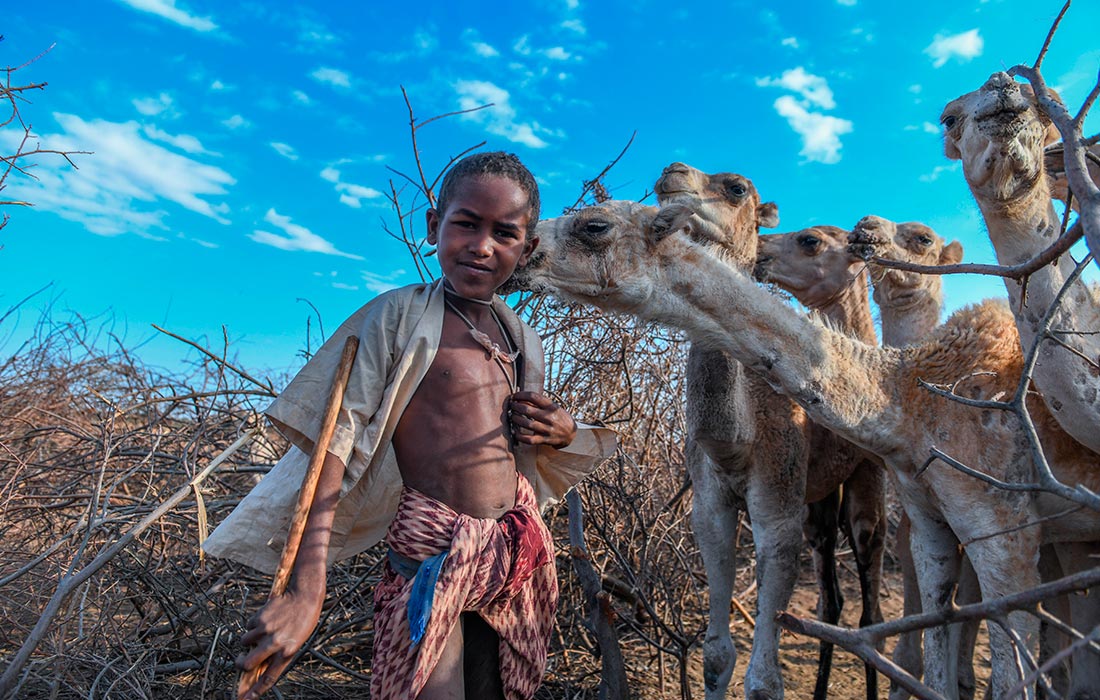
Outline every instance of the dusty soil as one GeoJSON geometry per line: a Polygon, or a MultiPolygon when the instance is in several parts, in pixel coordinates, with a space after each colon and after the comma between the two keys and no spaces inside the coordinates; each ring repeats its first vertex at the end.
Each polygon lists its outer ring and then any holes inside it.
{"type": "MultiPolygon", "coordinates": [[[[816,680],[818,649],[816,640],[785,632],[781,636],[781,664],[783,669],[786,697],[796,700],[812,697],[816,680]]],[[[866,695],[863,663],[857,656],[842,649],[835,649],[828,698],[835,700],[864,700],[866,695]]],[[[850,554],[846,552],[840,556],[841,569],[840,574],[845,603],[840,624],[850,627],[857,627],[860,611],[858,583],[850,554]]],[[[743,618],[735,614],[733,622],[738,661],[728,698],[744,698],[743,678],[751,649],[751,632],[743,618]]],[[[789,612],[802,617],[814,617],[817,599],[816,584],[808,558],[804,556],[801,578],[792,598],[789,612]]],[[[899,571],[887,570],[881,603],[884,619],[895,619],[902,616],[902,587],[899,571]]],[[[978,698],[984,693],[989,670],[988,648],[983,627],[975,659],[978,678],[978,698]]],[[[703,690],[701,669],[702,655],[701,650],[693,660],[699,682],[692,687],[693,698],[703,698],[703,690]]],[[[889,680],[879,675],[879,698],[888,698],[889,680]]],[[[887,656],[893,651],[894,639],[887,642],[887,656]]],[[[755,606],[755,601],[743,601],[752,610],[755,606]]]]}

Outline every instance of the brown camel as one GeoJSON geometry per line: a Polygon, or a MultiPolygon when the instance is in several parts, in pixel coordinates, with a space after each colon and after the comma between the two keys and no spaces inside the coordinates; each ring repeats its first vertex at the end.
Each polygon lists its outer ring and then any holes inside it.
{"type": "MultiPolygon", "coordinates": [[[[680,204],[657,209],[627,202],[612,202],[539,223],[540,251],[518,277],[520,285],[609,310],[627,313],[687,330],[695,343],[721,348],[804,408],[810,418],[884,460],[912,522],[912,542],[925,610],[939,609],[951,599],[958,572],[960,542],[970,557],[986,598],[1002,596],[1038,584],[1037,560],[1040,542],[1090,542],[1100,538],[1100,514],[1078,510],[1066,513],[1066,500],[1046,494],[998,490],[937,460],[925,466],[925,456],[938,447],[962,462],[1004,481],[1030,481],[1035,468],[1014,414],[973,408],[926,390],[921,381],[948,386],[966,397],[988,399],[1013,391],[1022,371],[1022,355],[1012,316],[1002,305],[990,301],[958,311],[922,345],[899,349],[871,347],[798,312],[757,286],[742,272],[680,232],[692,229],[698,215],[680,204]]],[[[1100,487],[1094,456],[1065,434],[1038,399],[1029,402],[1045,451],[1057,475],[1066,482],[1100,487]]],[[[930,629],[925,636],[925,683],[947,697],[955,697],[954,649],[949,628],[930,629]]],[[[996,624],[990,629],[993,697],[1003,697],[1017,679],[1015,657],[1008,633],[996,624]]],[[[1033,638],[1037,625],[1026,613],[1011,613],[1004,621],[1025,640],[1033,638]]]]}
{"type": "MultiPolygon", "coordinates": [[[[807,477],[817,479],[819,474],[851,474],[840,489],[809,506],[803,530],[812,547],[819,589],[818,617],[834,625],[839,619],[843,602],[837,577],[835,554],[839,524],[844,529],[855,556],[861,591],[860,627],[882,621],[879,597],[882,579],[882,560],[886,535],[885,476],[879,460],[814,422],[811,428],[807,477]]],[[[848,252],[849,231],[833,226],[816,226],[793,232],[760,236],[754,274],[759,280],[775,284],[855,338],[872,345],[877,342],[869,299],[869,281],[865,263],[848,252]]],[[[825,698],[831,669],[832,645],[822,642],[814,698],[825,698]]],[[[877,674],[869,664],[865,669],[868,698],[877,698],[877,674]]]]}
{"type": "MultiPolygon", "coordinates": [[[[943,304],[942,276],[907,271],[870,263],[873,286],[873,297],[880,311],[883,344],[891,348],[923,343],[939,325],[943,304]]],[[[862,259],[880,258],[928,266],[960,263],[964,250],[957,240],[949,244],[930,227],[920,222],[897,223],[874,215],[867,215],[857,223],[850,236],[850,252],[862,259]]],[[[896,552],[903,577],[903,614],[908,616],[922,612],[916,572],[909,544],[910,521],[903,511],[898,527],[896,552]]],[[[978,623],[965,623],[962,628],[958,660],[959,700],[969,700],[974,697],[975,679],[972,657],[979,627],[978,623]]],[[[901,634],[894,649],[893,661],[918,679],[923,673],[920,630],[901,634]]],[[[961,604],[977,601],[980,597],[979,586],[968,559],[964,556],[956,599],[961,604]]],[[[899,685],[891,683],[890,700],[906,700],[911,695],[899,685]]]]}
{"type": "MultiPolygon", "coordinates": [[[[693,484],[692,528],[701,551],[708,578],[709,617],[704,646],[704,680],[707,700],[725,698],[737,657],[730,633],[730,608],[735,578],[735,543],[729,534],[736,531],[739,511],[746,510],[752,523],[756,557],[758,613],[754,630],[752,652],[745,679],[746,694],[772,698],[782,694],[782,678],[778,658],[779,628],[774,614],[787,606],[798,575],[803,502],[826,498],[843,477],[828,488],[808,488],[805,478],[811,427],[802,408],[776,393],[765,381],[718,348],[692,343],[687,364],[687,410],[688,438],[684,459],[693,484]]],[[[707,174],[678,162],[667,166],[653,188],[662,202],[675,201],[692,204],[692,234],[699,243],[714,249],[746,273],[755,264],[758,229],[779,224],[776,205],[762,202],[751,180],[734,173],[707,174]]]]}

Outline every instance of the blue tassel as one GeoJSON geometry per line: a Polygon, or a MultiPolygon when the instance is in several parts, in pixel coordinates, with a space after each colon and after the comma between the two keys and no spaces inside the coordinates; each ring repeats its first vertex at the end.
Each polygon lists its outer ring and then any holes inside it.
{"type": "Polygon", "coordinates": [[[444,551],[421,562],[413,581],[411,593],[407,608],[408,619],[412,644],[417,645],[425,634],[430,616],[436,585],[443,563],[448,555],[448,551],[444,551]]]}

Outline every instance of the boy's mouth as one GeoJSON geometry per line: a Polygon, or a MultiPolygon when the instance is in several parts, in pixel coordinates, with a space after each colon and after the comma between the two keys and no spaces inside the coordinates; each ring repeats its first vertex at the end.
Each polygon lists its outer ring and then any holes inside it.
{"type": "Polygon", "coordinates": [[[484,273],[492,272],[491,268],[476,263],[464,262],[465,263],[460,263],[462,266],[477,272],[486,272],[484,273]]]}

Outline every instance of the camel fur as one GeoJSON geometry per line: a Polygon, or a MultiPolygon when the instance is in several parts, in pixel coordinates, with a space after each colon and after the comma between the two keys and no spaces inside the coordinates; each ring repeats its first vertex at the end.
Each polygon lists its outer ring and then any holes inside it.
{"type": "MultiPolygon", "coordinates": [[[[816,423],[812,426],[807,475],[813,479],[825,474],[851,474],[839,489],[820,501],[808,504],[804,532],[813,550],[819,590],[818,617],[831,624],[838,623],[843,603],[837,576],[835,554],[839,524],[845,531],[855,556],[861,594],[860,627],[883,621],[879,599],[882,580],[882,561],[886,536],[885,475],[880,460],[816,423]]],[[[848,252],[849,231],[833,226],[813,226],[796,232],[760,236],[754,274],[759,280],[777,285],[807,307],[818,312],[838,329],[873,346],[877,341],[869,300],[869,277],[863,261],[848,252]]],[[[831,667],[832,645],[822,642],[819,648],[819,662],[814,699],[826,698],[831,667]]],[[[867,698],[877,699],[877,673],[869,664],[865,668],[867,698]]]]}
{"type": "MultiPolygon", "coordinates": [[[[1030,86],[1017,83],[1004,72],[994,73],[980,88],[948,103],[942,114],[945,155],[962,162],[965,179],[983,215],[998,261],[1005,266],[1023,263],[1050,246],[1058,237],[1061,223],[1052,203],[1051,182],[1046,173],[1044,147],[1059,139],[1058,132],[1038,108],[1030,86]]],[[[1056,340],[1043,340],[1033,378],[1046,404],[1060,425],[1081,443],[1100,455],[1100,294],[1079,279],[1073,283],[1051,325],[1056,340]]],[[[1035,343],[1041,320],[1076,266],[1070,254],[1065,252],[1057,261],[1034,272],[1026,282],[1004,279],[1025,353],[1035,343]]]]}
{"type": "MultiPolygon", "coordinates": [[[[899,349],[872,347],[798,312],[755,284],[743,272],[685,236],[698,215],[682,204],[655,208],[628,202],[610,202],[539,223],[540,249],[517,278],[524,287],[685,329],[696,343],[724,350],[804,409],[809,418],[880,457],[889,469],[912,524],[912,540],[924,608],[932,611],[950,603],[958,573],[960,542],[970,557],[986,599],[1016,592],[1038,584],[1038,550],[1042,541],[1092,543],[1100,534],[1100,514],[1079,509],[1066,513],[1067,502],[1053,495],[999,490],[938,461],[923,464],[933,447],[943,449],[960,461],[1006,482],[1030,481],[1035,467],[1014,414],[973,408],[928,391],[920,382],[949,386],[965,397],[991,399],[1012,392],[1022,372],[1022,355],[1013,317],[1001,303],[987,302],[958,311],[922,345],[899,349]]],[[[1094,457],[1061,430],[1040,400],[1029,402],[1045,451],[1056,474],[1065,481],[1100,488],[1094,457]]],[[[956,697],[955,658],[950,629],[939,627],[925,633],[925,683],[948,698],[956,697]]],[[[1014,653],[1007,632],[995,624],[990,629],[993,697],[1003,697],[1017,679],[1014,653]]],[[[1032,641],[1038,625],[1025,613],[1011,613],[1005,620],[1023,640],[1032,641]]],[[[750,698],[776,698],[782,695],[748,692],[750,698]]]]}

